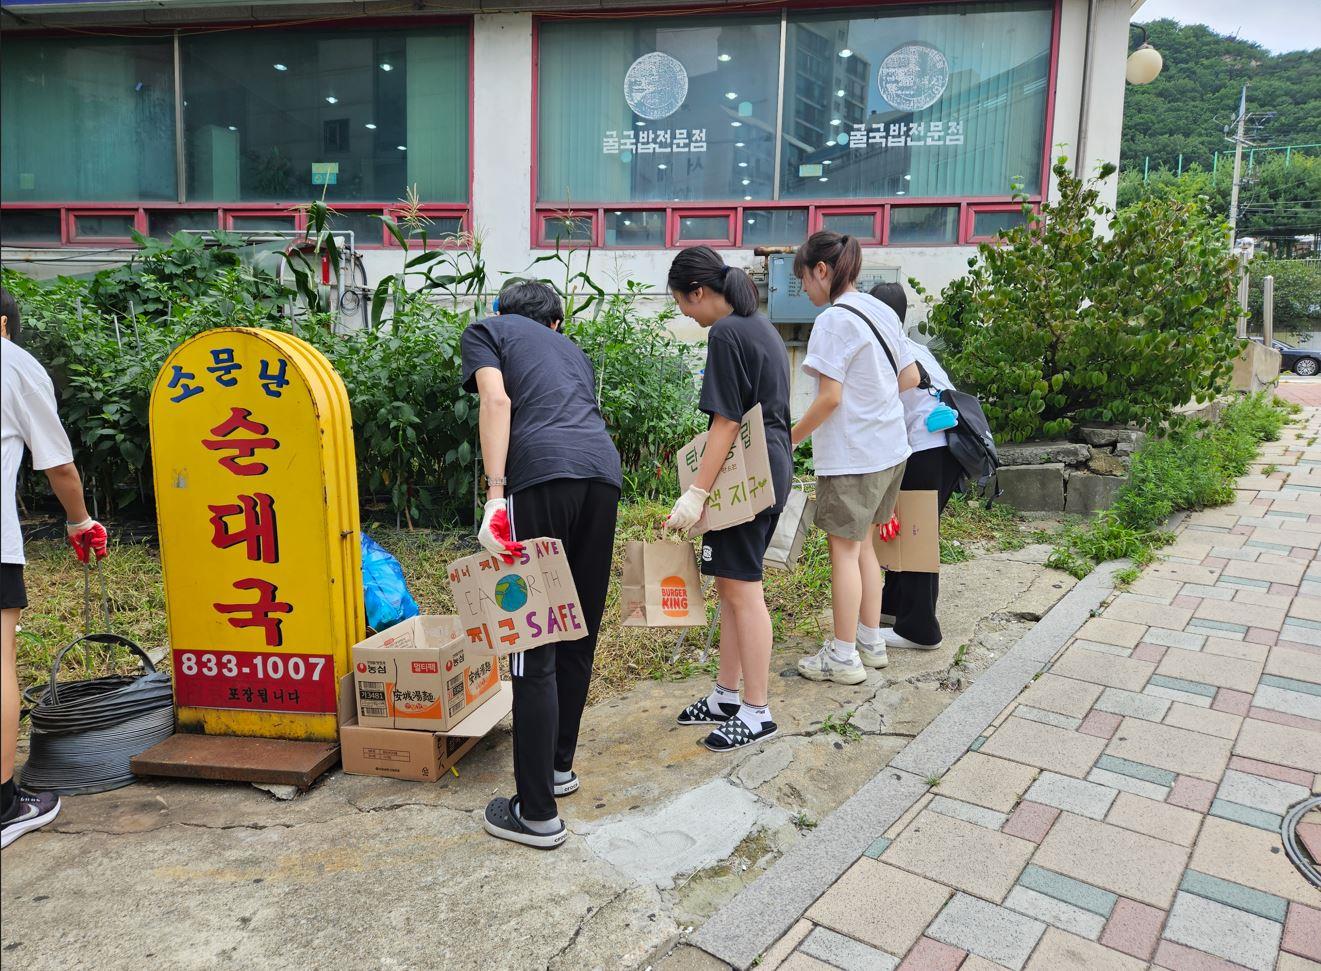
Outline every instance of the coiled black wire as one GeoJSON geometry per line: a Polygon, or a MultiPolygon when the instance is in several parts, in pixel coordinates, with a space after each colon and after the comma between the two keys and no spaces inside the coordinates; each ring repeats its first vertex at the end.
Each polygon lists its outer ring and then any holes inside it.
{"type": "Polygon", "coordinates": [[[1316,863],[1298,843],[1296,828],[1299,822],[1308,812],[1321,807],[1321,796],[1313,795],[1291,807],[1282,822],[1281,833],[1288,858],[1310,883],[1321,889],[1321,872],[1317,868],[1316,863]]]}
{"type": "Polygon", "coordinates": [[[32,703],[29,758],[21,773],[22,784],[28,789],[66,794],[96,793],[122,787],[136,780],[129,766],[130,759],[173,733],[174,721],[171,684],[168,675],[158,671],[146,653],[130,639],[111,633],[85,634],[60,650],[53,659],[49,684],[29,688],[23,697],[32,703]],[[58,671],[65,654],[84,642],[129,648],[141,660],[145,673],[138,676],[112,675],[59,686],[58,671]]]}

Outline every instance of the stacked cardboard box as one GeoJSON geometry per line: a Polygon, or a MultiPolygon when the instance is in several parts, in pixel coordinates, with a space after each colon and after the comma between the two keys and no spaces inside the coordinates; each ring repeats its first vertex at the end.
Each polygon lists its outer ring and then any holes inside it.
{"type": "Polygon", "coordinates": [[[345,772],[434,782],[459,760],[512,709],[512,690],[507,682],[501,682],[495,657],[475,655],[468,650],[468,634],[456,616],[417,616],[358,643],[352,650],[352,671],[341,684],[340,739],[345,772]]]}

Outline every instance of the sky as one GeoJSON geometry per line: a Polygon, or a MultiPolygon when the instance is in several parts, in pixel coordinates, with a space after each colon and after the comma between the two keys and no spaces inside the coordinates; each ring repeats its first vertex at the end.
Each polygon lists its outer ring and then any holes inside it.
{"type": "Polygon", "coordinates": [[[1275,53],[1321,48],[1321,0],[1256,0],[1250,4],[1239,0],[1147,0],[1134,19],[1139,22],[1168,18],[1184,24],[1204,24],[1220,34],[1232,34],[1260,44],[1275,53]],[[1310,6],[1317,15],[1304,14],[1310,6]]]}

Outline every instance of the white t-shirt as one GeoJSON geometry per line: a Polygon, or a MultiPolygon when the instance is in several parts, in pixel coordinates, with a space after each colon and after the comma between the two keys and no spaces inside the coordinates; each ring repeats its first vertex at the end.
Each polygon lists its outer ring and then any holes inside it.
{"type": "MultiPolygon", "coordinates": [[[[871,328],[853,312],[839,307],[828,307],[816,318],[801,369],[817,379],[818,391],[823,376],[843,384],[841,405],[812,433],[813,455],[817,474],[825,476],[871,473],[896,466],[911,454],[906,430],[904,409],[899,396],[897,376],[871,328]]],[[[895,312],[870,295],[855,291],[846,293],[835,302],[854,306],[872,321],[890,349],[900,371],[914,360],[895,312]]]]}
{"type": "MultiPolygon", "coordinates": [[[[930,432],[927,428],[926,419],[941,401],[928,390],[915,387],[902,392],[900,396],[904,406],[909,444],[914,452],[947,446],[947,439],[945,431],[930,432]]],[[[914,357],[926,370],[931,380],[932,388],[937,391],[955,388],[947,374],[926,346],[905,338],[910,351],[914,357]]]]}
{"type": "Polygon", "coordinates": [[[54,387],[44,368],[30,353],[4,338],[0,343],[0,366],[3,380],[0,384],[0,461],[3,479],[0,499],[0,563],[24,565],[23,544],[16,503],[17,478],[25,447],[31,452],[34,470],[43,470],[72,462],[73,458],[70,442],[58,416],[54,387]]]}

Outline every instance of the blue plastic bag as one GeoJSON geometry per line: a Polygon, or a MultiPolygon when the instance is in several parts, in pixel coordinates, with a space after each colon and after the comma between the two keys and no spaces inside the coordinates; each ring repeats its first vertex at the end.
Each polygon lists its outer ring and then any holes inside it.
{"type": "Polygon", "coordinates": [[[365,607],[368,625],[378,632],[419,614],[418,605],[408,590],[401,566],[395,558],[367,535],[361,533],[362,569],[365,607]]]}

